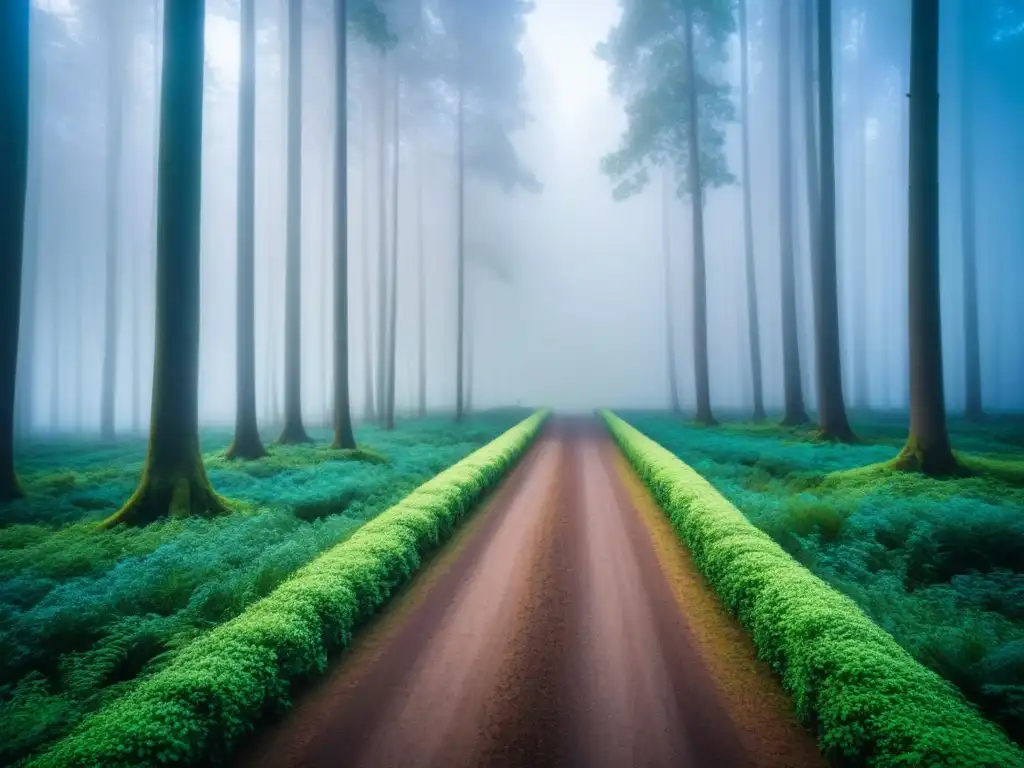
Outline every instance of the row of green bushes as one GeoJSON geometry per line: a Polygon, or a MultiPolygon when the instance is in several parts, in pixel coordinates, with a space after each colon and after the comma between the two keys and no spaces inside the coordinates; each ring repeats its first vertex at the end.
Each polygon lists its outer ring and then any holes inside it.
{"type": "Polygon", "coordinates": [[[801,720],[815,731],[824,756],[839,765],[998,767],[1024,766],[1024,754],[995,726],[967,703],[953,685],[917,662],[888,634],[869,619],[852,600],[840,594],[793,559],[767,535],[754,526],[693,469],[609,411],[601,413],[619,446],[669,517],[677,532],[690,548],[698,566],[728,608],[750,632],[761,657],[780,674],[801,720]]]}
{"type": "Polygon", "coordinates": [[[460,519],[500,480],[535,437],[547,413],[541,410],[424,484],[399,503],[366,524],[345,541],[324,553],[236,618],[205,634],[181,651],[170,664],[123,697],[86,719],[80,727],[31,764],[35,766],[132,766],[216,764],[226,756],[240,736],[266,715],[287,709],[291,685],[325,671],[330,655],[349,643],[355,630],[413,575],[424,556],[449,536],[460,519]]]}

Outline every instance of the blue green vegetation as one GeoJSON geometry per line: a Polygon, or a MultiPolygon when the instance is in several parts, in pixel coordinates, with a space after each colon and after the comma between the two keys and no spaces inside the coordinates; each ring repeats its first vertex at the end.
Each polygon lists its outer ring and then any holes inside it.
{"type": "Polygon", "coordinates": [[[66,733],[82,716],[127,693],[170,662],[177,652],[202,633],[240,614],[246,606],[269,594],[290,574],[339,542],[428,479],[502,433],[524,415],[518,411],[477,416],[455,426],[448,418],[403,422],[391,433],[369,426],[356,429],[362,452],[338,455],[323,444],[328,434],[313,434],[320,444],[271,448],[272,456],[250,463],[225,461],[222,454],[232,435],[225,431],[206,431],[203,436],[205,459],[215,489],[234,500],[235,513],[222,518],[169,520],[141,527],[96,531],[98,522],[117,509],[136,487],[145,451],[145,441],[130,438],[113,444],[79,441],[26,447],[21,465],[28,498],[0,509],[7,524],[0,529],[0,765],[16,762],[66,733]]]}
{"type": "Polygon", "coordinates": [[[985,426],[951,422],[952,439],[970,476],[943,480],[894,471],[886,463],[896,455],[906,435],[902,419],[875,417],[853,424],[862,441],[856,445],[815,443],[811,431],[784,429],[774,425],[727,424],[715,429],[700,428],[663,415],[629,414],[631,424],[689,464],[797,560],[856,603],[920,662],[947,678],[1018,743],[1024,743],[1024,421],[1009,417],[985,426]]]}
{"type": "Polygon", "coordinates": [[[531,443],[547,413],[538,411],[450,468],[432,478],[341,543],[324,552],[266,597],[189,645],[169,663],[125,695],[84,720],[80,727],[31,765],[39,767],[92,766],[131,768],[166,764],[211,765],[228,755],[236,740],[268,713],[279,714],[289,703],[293,685],[323,672],[331,655],[349,643],[355,630],[416,572],[424,556],[448,538],[460,520],[494,487],[531,443]]]}

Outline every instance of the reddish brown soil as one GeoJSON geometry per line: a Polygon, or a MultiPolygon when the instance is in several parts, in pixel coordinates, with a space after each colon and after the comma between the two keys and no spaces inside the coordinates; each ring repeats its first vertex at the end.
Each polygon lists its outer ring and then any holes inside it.
{"type": "Polygon", "coordinates": [[[812,738],[798,727],[772,675],[754,660],[751,645],[707,594],[695,594],[692,607],[681,584],[708,591],[651,526],[649,504],[628,481],[607,433],[595,422],[555,421],[505,483],[381,620],[367,630],[323,684],[307,694],[283,722],[265,731],[238,756],[238,765],[256,768],[351,766],[714,766],[821,766],[812,738]],[[741,700],[743,690],[767,691],[753,702],[741,700]],[[732,660],[722,681],[723,657],[732,660]],[[724,656],[712,647],[727,644],[724,656]]]}

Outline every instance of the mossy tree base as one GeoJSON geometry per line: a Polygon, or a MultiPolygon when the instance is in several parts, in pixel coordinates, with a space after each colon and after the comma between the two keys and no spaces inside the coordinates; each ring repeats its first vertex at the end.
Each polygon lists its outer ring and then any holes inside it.
{"type": "Polygon", "coordinates": [[[227,459],[250,460],[256,460],[266,457],[268,453],[258,435],[246,434],[244,435],[236,435],[233,441],[226,451],[225,455],[227,459]]]}
{"type": "Polygon", "coordinates": [[[819,428],[816,432],[816,439],[822,442],[840,443],[849,444],[855,444],[859,442],[858,438],[849,425],[839,427],[827,427],[819,428]]]}
{"type": "Polygon", "coordinates": [[[803,426],[809,423],[809,419],[806,412],[795,412],[786,415],[780,423],[781,426],[786,427],[796,427],[803,426]]]}
{"type": "Polygon", "coordinates": [[[918,439],[911,435],[900,453],[891,464],[894,469],[902,471],[917,472],[936,477],[943,477],[962,476],[968,473],[958,461],[948,445],[936,448],[924,448],[918,439]]]}
{"type": "Polygon", "coordinates": [[[276,442],[280,445],[288,445],[305,444],[313,442],[305,430],[302,423],[286,423],[280,436],[276,442]]]}
{"type": "Polygon", "coordinates": [[[157,473],[148,468],[139,488],[123,507],[115,514],[103,521],[100,528],[105,529],[121,524],[136,526],[146,525],[164,518],[178,519],[193,516],[207,517],[224,514],[230,511],[222,498],[215,493],[203,470],[191,473],[157,473]]]}
{"type": "Polygon", "coordinates": [[[25,494],[16,474],[13,469],[9,472],[0,473],[0,504],[18,499],[23,498],[25,494]]]}
{"type": "Polygon", "coordinates": [[[695,416],[694,421],[698,424],[705,427],[714,427],[719,425],[719,423],[714,417],[712,413],[709,411],[707,412],[698,412],[695,416]]]}

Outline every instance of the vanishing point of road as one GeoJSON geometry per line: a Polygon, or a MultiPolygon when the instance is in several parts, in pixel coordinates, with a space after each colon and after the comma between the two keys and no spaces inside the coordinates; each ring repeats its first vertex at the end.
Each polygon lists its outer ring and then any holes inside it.
{"type": "Polygon", "coordinates": [[[486,766],[608,766],[800,767],[825,765],[810,735],[800,727],[778,682],[756,658],[751,641],[735,620],[726,615],[667,522],[597,420],[552,419],[513,472],[377,621],[367,627],[327,677],[301,697],[285,720],[260,732],[237,758],[237,765],[255,768],[486,766]]]}

